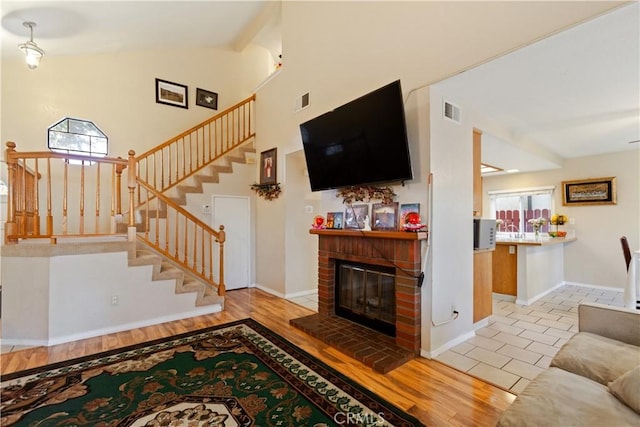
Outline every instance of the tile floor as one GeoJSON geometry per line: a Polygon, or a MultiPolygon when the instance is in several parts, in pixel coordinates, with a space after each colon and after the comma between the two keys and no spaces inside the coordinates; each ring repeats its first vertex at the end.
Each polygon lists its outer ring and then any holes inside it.
{"type": "Polygon", "coordinates": [[[522,306],[510,301],[494,299],[493,312],[488,325],[476,331],[476,336],[438,356],[436,360],[462,371],[517,394],[522,391],[532,379],[549,366],[551,360],[563,344],[578,331],[578,322],[577,307],[580,302],[594,302],[611,305],[623,306],[623,292],[598,289],[572,285],[566,285],[528,306],[522,306]]]}
{"type": "MultiPolygon", "coordinates": [[[[578,330],[577,305],[582,302],[594,302],[611,305],[623,306],[623,292],[571,285],[565,285],[529,306],[518,305],[514,302],[500,299],[494,299],[493,314],[489,321],[489,325],[476,331],[476,336],[439,355],[436,360],[464,372],[517,394],[537,375],[548,367],[552,358],[563,344],[578,330]]],[[[317,294],[289,299],[294,302],[317,311],[317,294]]]]}

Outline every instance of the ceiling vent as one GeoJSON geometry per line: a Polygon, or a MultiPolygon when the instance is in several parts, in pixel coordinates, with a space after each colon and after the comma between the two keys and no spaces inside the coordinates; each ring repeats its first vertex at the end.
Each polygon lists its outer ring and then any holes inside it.
{"type": "Polygon", "coordinates": [[[297,112],[302,110],[308,107],[310,103],[310,97],[309,92],[307,92],[297,98],[296,99],[294,105],[294,111],[297,112]]]}
{"type": "Polygon", "coordinates": [[[459,107],[447,101],[444,101],[443,106],[443,117],[448,119],[458,124],[461,124],[461,111],[459,107]]]}

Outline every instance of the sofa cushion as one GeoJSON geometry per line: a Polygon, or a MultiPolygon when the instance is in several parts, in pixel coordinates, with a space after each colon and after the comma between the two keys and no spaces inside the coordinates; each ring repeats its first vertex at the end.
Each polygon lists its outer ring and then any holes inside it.
{"type": "Polygon", "coordinates": [[[611,393],[637,413],[640,414],[640,365],[621,376],[614,381],[609,383],[608,387],[611,393]]]}
{"type": "Polygon", "coordinates": [[[552,360],[550,366],[557,367],[565,370],[591,379],[605,386],[636,366],[640,363],[640,347],[635,346],[586,332],[578,332],[563,346],[552,360]]]}
{"type": "Polygon", "coordinates": [[[557,368],[552,367],[539,374],[519,395],[502,416],[497,425],[501,427],[552,426],[636,426],[640,424],[640,416],[609,393],[607,387],[589,379],[557,368]]]}

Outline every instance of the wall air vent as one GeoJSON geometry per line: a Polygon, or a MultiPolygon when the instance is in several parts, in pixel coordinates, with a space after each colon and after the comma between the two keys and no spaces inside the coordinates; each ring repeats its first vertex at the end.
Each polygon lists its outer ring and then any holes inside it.
{"type": "Polygon", "coordinates": [[[296,98],[294,105],[294,111],[297,112],[302,110],[308,107],[310,103],[310,97],[309,92],[308,92],[296,98]]]}
{"type": "Polygon", "coordinates": [[[444,101],[443,106],[443,117],[448,119],[458,124],[461,124],[461,111],[459,107],[447,101],[444,101]]]}

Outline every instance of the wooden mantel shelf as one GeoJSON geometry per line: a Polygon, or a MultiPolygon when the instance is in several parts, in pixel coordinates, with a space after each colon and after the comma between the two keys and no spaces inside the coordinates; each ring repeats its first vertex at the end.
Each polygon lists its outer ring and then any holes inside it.
{"type": "Polygon", "coordinates": [[[408,240],[426,240],[428,234],[426,231],[418,232],[390,231],[373,231],[355,230],[333,229],[312,229],[308,230],[310,234],[314,234],[326,236],[360,237],[385,239],[408,240]]]}

